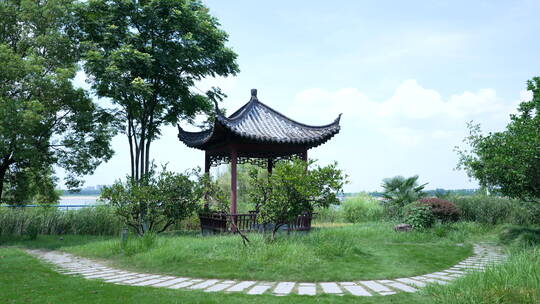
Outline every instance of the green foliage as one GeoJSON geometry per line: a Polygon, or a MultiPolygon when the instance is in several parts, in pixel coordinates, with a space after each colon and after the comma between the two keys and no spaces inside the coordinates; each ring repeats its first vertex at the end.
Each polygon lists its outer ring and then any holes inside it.
{"type": "Polygon", "coordinates": [[[199,184],[203,187],[203,198],[205,202],[204,207],[204,211],[229,212],[229,199],[228,192],[221,187],[216,179],[214,182],[209,174],[203,174],[199,180],[199,184]]]}
{"type": "Polygon", "coordinates": [[[464,141],[470,148],[469,150],[456,148],[460,158],[458,167],[467,171],[468,175],[478,180],[481,185],[496,190],[504,195],[515,198],[520,198],[526,201],[533,201],[540,202],[540,77],[535,77],[527,82],[527,89],[533,93],[533,100],[520,102],[517,113],[510,115],[510,122],[507,126],[505,131],[496,132],[485,135],[481,134],[480,126],[469,123],[469,135],[464,141]]]}
{"type": "Polygon", "coordinates": [[[347,197],[342,204],[340,210],[345,221],[352,223],[356,223],[370,221],[375,221],[380,220],[383,216],[384,209],[383,208],[379,201],[367,194],[363,193],[356,196],[351,197],[347,197]]]}
{"type": "MultiPolygon", "coordinates": [[[[267,171],[259,166],[248,164],[239,164],[237,167],[237,208],[239,213],[245,213],[257,209],[257,207],[250,199],[249,194],[254,186],[251,182],[249,172],[254,170],[257,171],[260,178],[267,178],[267,171]]],[[[230,166],[228,166],[226,171],[217,176],[216,182],[225,194],[227,200],[227,204],[229,206],[231,189],[231,175],[230,166]]]]}
{"type": "Polygon", "coordinates": [[[137,181],[132,178],[127,177],[125,182],[117,181],[111,186],[103,189],[101,197],[114,207],[116,214],[121,217],[126,225],[134,229],[138,235],[143,235],[148,232],[154,232],[159,233],[164,231],[172,225],[188,217],[200,208],[199,203],[202,196],[203,188],[200,183],[194,181],[189,178],[196,177],[196,172],[181,174],[170,172],[165,167],[159,172],[153,170],[141,180],[137,181]]]}
{"type": "Polygon", "coordinates": [[[383,190],[382,196],[385,200],[384,207],[386,216],[391,219],[399,219],[402,215],[402,208],[407,205],[412,203],[425,196],[423,190],[426,184],[420,185],[418,183],[418,176],[414,176],[407,178],[400,176],[396,176],[394,177],[384,179],[382,184],[383,190]]]}
{"type": "Polygon", "coordinates": [[[55,197],[50,195],[54,191],[53,165],[59,166],[67,171],[67,187],[76,188],[80,183],[80,177],[92,173],[101,162],[110,159],[113,153],[109,145],[110,139],[114,133],[111,127],[113,116],[98,107],[83,89],[74,89],[72,81],[78,68],[79,54],[73,17],[74,7],[72,0],[37,1],[27,0],[18,1],[9,0],[0,2],[0,67],[0,167],[0,200],[2,195],[2,190],[7,186],[10,203],[27,202],[33,199],[55,201],[55,197]]]}
{"type": "Polygon", "coordinates": [[[453,221],[457,221],[461,213],[459,209],[455,205],[449,201],[443,199],[437,198],[423,198],[418,201],[419,203],[430,207],[433,214],[437,219],[443,222],[453,221]]]}
{"type": "Polygon", "coordinates": [[[224,45],[229,37],[219,26],[217,19],[211,16],[208,10],[199,0],[112,1],[103,0],[80,1],[77,13],[77,21],[80,31],[79,37],[82,41],[84,65],[85,72],[90,76],[92,87],[98,96],[110,98],[120,109],[118,116],[124,121],[121,130],[125,130],[130,144],[131,170],[132,177],[137,180],[150,171],[150,144],[161,135],[161,127],[168,124],[174,125],[183,120],[192,123],[197,114],[212,112],[213,106],[212,101],[216,102],[226,96],[216,87],[202,95],[195,92],[194,83],[206,77],[235,75],[239,70],[235,62],[236,54],[224,45]]]}
{"type": "Polygon", "coordinates": [[[0,236],[26,236],[33,239],[39,234],[78,234],[101,235],[112,235],[116,234],[120,231],[121,223],[110,208],[106,206],[97,206],[67,211],[44,207],[26,208],[8,208],[4,207],[0,208],[0,236]]]}
{"type": "Polygon", "coordinates": [[[513,243],[519,246],[535,246],[540,245],[540,228],[536,228],[517,226],[509,226],[504,229],[500,234],[500,240],[505,243],[513,243]]]}
{"type": "Polygon", "coordinates": [[[315,215],[313,219],[315,223],[339,223],[344,221],[343,215],[340,207],[336,205],[332,205],[327,208],[316,208],[315,211],[315,215]]]}
{"type": "Polygon", "coordinates": [[[8,172],[4,186],[4,192],[2,200],[5,203],[14,206],[18,206],[30,204],[52,204],[57,203],[60,197],[58,193],[54,190],[56,181],[56,180],[51,169],[44,170],[33,168],[25,168],[8,172]]]}
{"type": "Polygon", "coordinates": [[[279,162],[270,176],[266,178],[259,175],[257,170],[251,170],[250,175],[252,180],[253,188],[250,193],[251,199],[258,208],[258,217],[261,223],[270,223],[274,225],[272,237],[281,225],[291,223],[298,216],[305,213],[312,214],[315,208],[326,208],[340,203],[337,196],[346,181],[346,177],[342,171],[337,168],[337,163],[323,167],[307,168],[313,165],[313,161],[308,164],[298,159],[291,162],[279,162]]]}
{"type": "Polygon", "coordinates": [[[524,202],[519,200],[483,195],[473,195],[475,196],[459,197],[453,199],[454,204],[461,210],[461,219],[467,221],[472,221],[489,224],[495,224],[506,223],[520,225],[540,224],[540,206],[537,204],[524,202]]]}
{"type": "Polygon", "coordinates": [[[404,222],[411,225],[415,229],[419,230],[429,228],[432,226],[435,221],[435,217],[433,214],[432,209],[428,206],[418,203],[413,203],[408,205],[404,209],[403,216],[404,222]]]}

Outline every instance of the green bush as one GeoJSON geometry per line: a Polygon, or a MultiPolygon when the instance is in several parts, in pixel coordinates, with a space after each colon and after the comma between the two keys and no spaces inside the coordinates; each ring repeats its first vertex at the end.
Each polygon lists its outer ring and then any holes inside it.
{"type": "Polygon", "coordinates": [[[113,235],[118,234],[123,225],[108,206],[97,206],[67,211],[58,209],[53,207],[15,208],[0,207],[0,236],[26,236],[31,239],[35,239],[38,234],[71,234],[104,235],[113,235]]]}
{"type": "Polygon", "coordinates": [[[417,203],[413,203],[405,206],[403,214],[404,214],[404,222],[411,225],[415,229],[423,229],[431,227],[435,221],[435,217],[430,207],[428,206],[417,203]]]}
{"type": "Polygon", "coordinates": [[[172,226],[170,230],[199,230],[201,229],[200,224],[200,222],[198,214],[192,214],[192,215],[186,218],[172,226]]]}
{"type": "Polygon", "coordinates": [[[383,208],[380,203],[376,199],[372,197],[367,194],[361,194],[356,196],[348,198],[342,203],[341,210],[342,215],[344,220],[348,222],[355,223],[380,220],[383,216],[383,208]]]}
{"type": "Polygon", "coordinates": [[[461,210],[461,219],[467,221],[472,221],[489,224],[503,224],[503,223],[519,225],[529,225],[540,224],[540,206],[519,200],[483,195],[470,196],[454,198],[453,203],[461,210]]]}
{"type": "Polygon", "coordinates": [[[512,243],[519,246],[531,246],[540,245],[540,228],[535,228],[516,226],[509,226],[502,231],[499,236],[500,240],[504,243],[512,243]]]}

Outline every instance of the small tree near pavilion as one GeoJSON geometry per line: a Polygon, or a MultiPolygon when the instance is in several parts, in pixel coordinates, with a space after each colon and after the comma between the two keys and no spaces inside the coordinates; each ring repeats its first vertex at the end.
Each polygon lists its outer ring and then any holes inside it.
{"type": "Polygon", "coordinates": [[[337,194],[342,191],[343,186],[346,182],[346,175],[338,168],[336,163],[323,167],[309,168],[314,162],[307,163],[300,160],[296,160],[289,162],[280,162],[268,178],[259,176],[256,170],[250,171],[250,177],[254,185],[249,196],[258,207],[259,222],[266,224],[273,223],[272,234],[272,240],[275,240],[275,233],[284,225],[293,222],[299,215],[312,212],[317,207],[327,208],[331,205],[340,203],[337,194]]]}
{"type": "Polygon", "coordinates": [[[153,170],[143,177],[142,183],[128,177],[125,182],[117,181],[111,186],[104,188],[101,197],[109,202],[115,209],[116,214],[121,217],[126,225],[132,228],[141,236],[148,232],[161,233],[171,226],[188,217],[199,208],[203,190],[199,183],[191,178],[197,175],[196,172],[181,174],[171,172],[163,168],[161,172],[157,173],[153,170]]]}

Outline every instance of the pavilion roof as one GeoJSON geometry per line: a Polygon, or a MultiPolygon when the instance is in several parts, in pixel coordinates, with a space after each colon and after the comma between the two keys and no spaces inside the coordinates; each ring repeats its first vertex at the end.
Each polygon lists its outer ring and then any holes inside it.
{"type": "Polygon", "coordinates": [[[289,118],[258,100],[257,95],[257,91],[253,89],[250,101],[228,117],[224,116],[219,110],[216,104],[216,118],[212,127],[206,130],[199,132],[189,132],[184,130],[179,126],[178,138],[188,146],[204,150],[211,145],[223,143],[232,138],[249,142],[264,143],[302,145],[308,148],[320,145],[338,133],[340,129],[339,125],[341,114],[330,124],[319,126],[313,126],[304,124],[289,118]]]}

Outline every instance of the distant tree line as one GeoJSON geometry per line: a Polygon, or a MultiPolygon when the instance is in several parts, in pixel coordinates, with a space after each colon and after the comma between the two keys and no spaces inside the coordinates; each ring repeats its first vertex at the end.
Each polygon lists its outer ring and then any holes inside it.
{"type": "MultiPolygon", "coordinates": [[[[438,196],[452,194],[450,195],[467,196],[474,195],[482,191],[481,189],[452,189],[436,188],[438,189],[427,190],[423,190],[424,194],[425,192],[427,196],[434,196],[434,197],[438,196]]],[[[376,192],[368,192],[368,194],[374,197],[383,197],[384,192],[380,192],[374,191],[376,192]]],[[[351,196],[355,194],[356,193],[346,193],[346,196],[351,195],[351,196]]]]}

